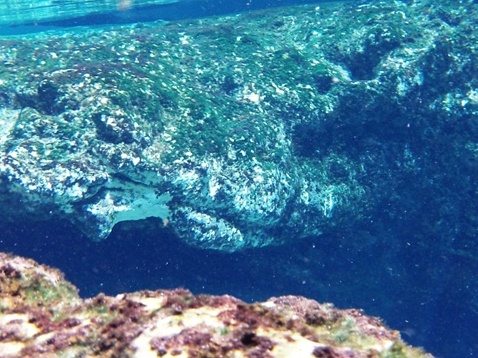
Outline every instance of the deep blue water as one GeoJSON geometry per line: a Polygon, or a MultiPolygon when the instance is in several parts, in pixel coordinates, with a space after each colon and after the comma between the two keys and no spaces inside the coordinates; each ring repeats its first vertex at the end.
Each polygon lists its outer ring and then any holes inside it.
{"type": "MultiPolygon", "coordinates": [[[[112,295],[122,292],[149,289],[184,287],[196,293],[231,294],[249,302],[268,299],[268,297],[288,294],[303,295],[321,302],[332,302],[340,308],[354,307],[364,309],[367,314],[379,316],[391,327],[401,330],[403,338],[411,344],[421,346],[439,357],[460,357],[478,355],[478,342],[475,332],[478,325],[478,308],[467,307],[466,303],[472,301],[475,288],[469,286],[462,272],[470,272],[477,262],[468,258],[444,254],[441,249],[431,250],[415,240],[410,225],[391,224],[387,238],[368,228],[357,228],[352,232],[336,232],[327,236],[313,237],[286,246],[252,250],[231,254],[197,250],[184,245],[159,223],[152,223],[147,229],[127,230],[118,225],[107,240],[97,243],[91,242],[66,223],[20,223],[1,225],[2,235],[0,250],[32,258],[42,263],[59,268],[80,290],[81,297],[90,297],[101,292],[112,295]]],[[[211,0],[175,4],[119,15],[113,14],[65,21],[48,26],[65,26],[144,21],[160,19],[171,20],[228,13],[311,1],[274,0],[222,1],[211,0]]],[[[43,28],[16,27],[0,29],[2,34],[38,30],[43,28]]]]}
{"type": "Polygon", "coordinates": [[[292,245],[252,250],[231,254],[199,250],[184,245],[159,223],[151,222],[148,229],[127,230],[117,227],[106,241],[96,243],[88,240],[66,223],[20,223],[1,227],[3,234],[0,250],[33,258],[41,262],[61,269],[69,280],[79,288],[81,297],[90,297],[101,292],[112,295],[122,292],[149,289],[184,287],[196,293],[231,294],[249,302],[264,300],[271,296],[292,294],[306,296],[322,302],[332,302],[340,308],[363,308],[367,314],[381,317],[389,326],[402,331],[403,338],[411,344],[422,346],[439,357],[457,357],[472,356],[476,349],[476,315],[463,310],[462,303],[471,292],[462,289],[460,281],[461,267],[469,263],[423,250],[420,245],[412,244],[395,232],[387,238],[372,238],[374,234],[366,231],[349,234],[340,233],[298,241],[292,245]]]}

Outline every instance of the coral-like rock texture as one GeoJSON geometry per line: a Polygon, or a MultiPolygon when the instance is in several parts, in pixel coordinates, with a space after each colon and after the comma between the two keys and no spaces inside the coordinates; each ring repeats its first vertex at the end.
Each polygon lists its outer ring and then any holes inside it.
{"type": "Polygon", "coordinates": [[[261,303],[247,304],[231,296],[194,295],[183,289],[136,292],[110,297],[101,294],[94,298],[83,300],[78,297],[76,288],[66,281],[61,273],[31,260],[0,253],[0,350],[2,358],[27,357],[184,357],[351,357],[432,357],[419,349],[408,346],[401,340],[398,332],[386,328],[377,318],[369,317],[356,309],[340,310],[329,304],[320,304],[315,301],[295,296],[281,296],[261,303]]]}
{"type": "Polygon", "coordinates": [[[473,232],[477,226],[476,187],[478,152],[478,90],[476,54],[478,11],[476,1],[407,1],[344,2],[337,5],[291,7],[186,22],[141,24],[108,28],[55,32],[0,39],[0,204],[11,209],[1,220],[29,217],[33,220],[69,220],[95,241],[106,238],[117,223],[154,217],[164,221],[182,240],[197,247],[227,251],[264,246],[332,232],[337,228],[387,230],[387,223],[401,223],[412,232],[438,238],[473,232]],[[449,226],[457,216],[462,222],[454,228],[449,226]]]}

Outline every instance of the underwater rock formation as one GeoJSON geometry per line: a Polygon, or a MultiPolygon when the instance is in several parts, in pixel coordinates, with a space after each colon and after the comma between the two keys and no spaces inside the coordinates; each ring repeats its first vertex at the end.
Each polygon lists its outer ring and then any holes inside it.
{"type": "Polygon", "coordinates": [[[476,208],[460,209],[475,201],[478,152],[477,134],[478,90],[475,49],[477,6],[473,1],[418,1],[372,2],[362,6],[346,4],[318,7],[307,6],[277,9],[217,18],[165,24],[148,24],[56,33],[52,32],[0,40],[0,203],[12,208],[1,220],[30,216],[32,220],[68,219],[95,241],[106,237],[116,223],[154,217],[161,219],[187,243],[200,247],[228,251],[276,244],[356,225],[373,225],[374,214],[386,215],[391,223],[401,222],[411,228],[418,218],[431,236],[447,234],[442,224],[457,215],[464,218],[458,230],[473,231],[478,217],[476,208]],[[419,201],[410,200],[419,194],[427,197],[419,201]]]}
{"type": "Polygon", "coordinates": [[[357,309],[340,310],[329,304],[321,304],[303,297],[291,296],[276,297],[261,303],[247,304],[231,296],[194,295],[185,289],[148,291],[123,294],[111,297],[101,294],[93,298],[84,300],[80,299],[74,286],[65,280],[59,271],[39,264],[31,260],[0,253],[0,351],[3,358],[28,357],[117,357],[268,357],[379,357],[388,356],[409,358],[432,357],[419,349],[408,346],[401,340],[398,332],[386,328],[379,319],[367,316],[357,309]]]}

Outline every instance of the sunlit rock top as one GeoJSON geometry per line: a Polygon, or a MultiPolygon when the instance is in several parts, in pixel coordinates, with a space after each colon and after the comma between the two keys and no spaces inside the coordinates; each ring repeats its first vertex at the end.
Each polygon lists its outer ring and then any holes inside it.
{"type": "Polygon", "coordinates": [[[157,5],[177,2],[181,0],[2,0],[0,3],[0,25],[24,24],[66,19],[78,17],[96,13],[103,13],[115,11],[125,11],[133,8],[150,5],[157,5]]]}
{"type": "Polygon", "coordinates": [[[262,303],[247,304],[231,296],[194,295],[185,289],[144,291],[110,297],[100,294],[94,298],[83,300],[78,297],[76,290],[58,271],[29,260],[0,253],[0,350],[3,358],[26,357],[152,357],[304,357],[359,357],[431,358],[429,354],[406,345],[400,338],[399,333],[385,327],[379,319],[367,316],[357,309],[340,310],[329,304],[322,304],[299,296],[284,296],[270,299],[262,303]]]}

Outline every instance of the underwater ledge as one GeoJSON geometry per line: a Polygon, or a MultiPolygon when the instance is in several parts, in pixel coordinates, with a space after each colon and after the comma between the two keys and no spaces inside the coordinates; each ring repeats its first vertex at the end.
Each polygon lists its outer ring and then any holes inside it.
{"type": "Polygon", "coordinates": [[[146,358],[151,357],[318,357],[357,357],[432,358],[430,354],[406,344],[401,340],[399,332],[385,327],[380,319],[368,316],[356,309],[338,309],[329,303],[324,304],[299,296],[283,296],[271,298],[264,302],[248,304],[231,296],[194,295],[187,290],[181,288],[170,290],[142,291],[122,294],[112,297],[101,294],[89,299],[80,299],[77,288],[64,279],[63,274],[59,271],[26,258],[0,253],[0,350],[3,358],[28,357],[110,357],[114,356],[146,358]]]}
{"type": "MultiPolygon", "coordinates": [[[[10,208],[0,219],[66,220],[77,226],[90,240],[104,240],[116,224],[156,217],[190,246],[229,252],[272,245],[332,232],[339,227],[380,226],[401,221],[413,226],[418,216],[423,221],[416,234],[442,237],[452,231],[442,227],[449,217],[461,217],[460,208],[473,201],[478,154],[475,122],[478,106],[473,36],[477,5],[471,1],[452,2],[416,1],[412,3],[372,1],[364,5],[345,4],[280,8],[228,16],[170,23],[154,23],[27,35],[0,39],[0,204],[10,208]],[[470,198],[455,193],[469,193],[470,198]]],[[[462,231],[471,233],[476,224],[476,208],[464,211],[462,231]]]]}

